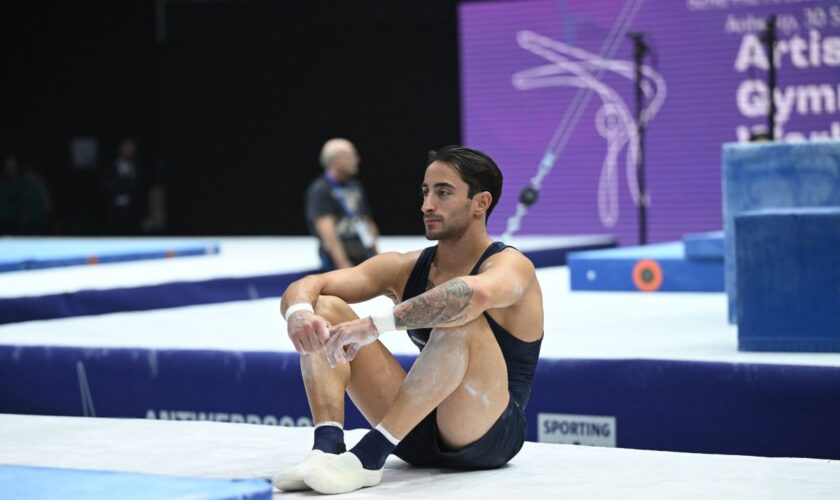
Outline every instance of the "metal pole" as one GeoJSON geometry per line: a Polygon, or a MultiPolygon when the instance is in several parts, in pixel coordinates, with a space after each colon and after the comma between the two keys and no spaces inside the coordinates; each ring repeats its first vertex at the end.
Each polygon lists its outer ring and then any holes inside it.
{"type": "Polygon", "coordinates": [[[634,52],[635,74],[634,82],[635,92],[635,105],[637,128],[637,175],[639,190],[638,215],[638,237],[640,246],[647,244],[648,239],[647,216],[647,195],[645,177],[645,161],[644,140],[645,124],[643,118],[644,95],[642,89],[642,83],[643,79],[642,70],[643,59],[649,48],[645,43],[643,33],[632,33],[628,36],[634,41],[634,52]]]}
{"type": "Polygon", "coordinates": [[[762,40],[768,44],[768,57],[769,61],[768,82],[769,105],[768,122],[768,136],[771,141],[776,140],[776,125],[775,121],[776,109],[775,97],[777,84],[777,70],[775,60],[775,44],[777,40],[776,24],[777,16],[772,14],[767,21],[767,27],[762,40]]]}

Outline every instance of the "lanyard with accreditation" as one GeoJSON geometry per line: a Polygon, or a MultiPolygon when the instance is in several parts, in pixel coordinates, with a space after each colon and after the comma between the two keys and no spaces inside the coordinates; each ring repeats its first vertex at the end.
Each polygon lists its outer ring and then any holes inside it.
{"type": "Polygon", "coordinates": [[[347,202],[347,188],[343,187],[334,179],[328,175],[325,176],[331,187],[333,196],[338,202],[342,209],[353,224],[363,246],[369,250],[373,250],[375,244],[374,239],[364,218],[354,212],[347,202]]]}

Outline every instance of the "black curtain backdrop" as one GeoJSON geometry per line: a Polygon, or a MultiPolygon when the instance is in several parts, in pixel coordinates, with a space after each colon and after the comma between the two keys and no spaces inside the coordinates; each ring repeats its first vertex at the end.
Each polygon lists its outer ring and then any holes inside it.
{"type": "Polygon", "coordinates": [[[324,139],[343,135],[357,144],[362,159],[360,177],[370,194],[375,216],[384,234],[421,234],[420,187],[427,149],[460,142],[457,25],[455,0],[394,0],[281,2],[271,1],[166,1],[165,30],[161,32],[154,0],[126,2],[22,2],[8,5],[0,25],[6,72],[2,79],[0,148],[41,169],[53,193],[57,234],[96,234],[100,231],[102,201],[97,189],[99,171],[71,169],[69,145],[74,136],[94,136],[99,142],[99,170],[112,163],[118,141],[127,136],[138,138],[141,161],[167,189],[168,234],[187,235],[306,234],[302,200],[307,184],[321,172],[317,157],[324,139]]]}

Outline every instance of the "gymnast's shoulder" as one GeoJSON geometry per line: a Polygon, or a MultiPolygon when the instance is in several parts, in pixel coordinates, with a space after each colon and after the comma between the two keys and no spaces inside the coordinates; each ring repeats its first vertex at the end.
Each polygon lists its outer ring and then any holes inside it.
{"type": "Polygon", "coordinates": [[[423,250],[414,250],[416,251],[401,252],[391,251],[378,254],[361,263],[357,267],[380,272],[397,273],[410,273],[423,250]]]}

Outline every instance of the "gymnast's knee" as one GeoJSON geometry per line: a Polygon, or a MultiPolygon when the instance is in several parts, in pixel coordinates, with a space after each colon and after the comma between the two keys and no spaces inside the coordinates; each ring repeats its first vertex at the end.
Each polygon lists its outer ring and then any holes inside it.
{"type": "Polygon", "coordinates": [[[449,326],[443,327],[439,326],[432,329],[432,332],[429,336],[429,344],[445,344],[449,345],[458,344],[464,344],[468,342],[473,333],[474,328],[469,328],[472,322],[461,326],[449,326]]]}
{"type": "Polygon", "coordinates": [[[432,330],[429,340],[430,343],[435,342],[439,343],[466,342],[473,336],[479,333],[481,328],[487,324],[483,319],[479,317],[463,325],[458,326],[436,327],[432,330]]]}
{"type": "Polygon", "coordinates": [[[342,299],[338,297],[326,295],[319,296],[314,305],[314,310],[316,314],[324,318],[331,323],[334,324],[351,319],[356,316],[347,303],[342,299]]]}

